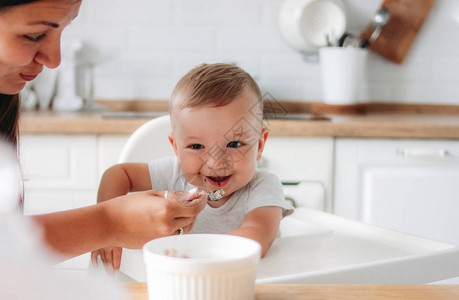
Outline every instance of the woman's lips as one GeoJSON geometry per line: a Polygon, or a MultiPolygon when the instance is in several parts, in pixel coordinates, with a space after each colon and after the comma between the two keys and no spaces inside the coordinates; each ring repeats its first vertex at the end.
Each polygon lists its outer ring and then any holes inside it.
{"type": "Polygon", "coordinates": [[[20,76],[23,80],[27,81],[31,81],[37,77],[38,75],[39,74],[34,75],[24,74],[20,74],[20,76]]]}
{"type": "Polygon", "coordinates": [[[218,187],[222,187],[226,185],[228,182],[231,176],[231,175],[227,176],[206,176],[207,180],[210,184],[218,187]]]}

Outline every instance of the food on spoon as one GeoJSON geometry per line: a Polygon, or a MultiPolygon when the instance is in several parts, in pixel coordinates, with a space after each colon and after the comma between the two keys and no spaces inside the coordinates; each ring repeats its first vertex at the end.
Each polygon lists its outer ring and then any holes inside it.
{"type": "Polygon", "coordinates": [[[217,201],[222,198],[224,197],[225,193],[223,189],[218,189],[218,190],[207,193],[207,197],[209,201],[217,201]]]}
{"type": "MultiPolygon", "coordinates": [[[[217,201],[222,198],[224,197],[225,193],[223,189],[217,189],[219,190],[208,192],[207,193],[207,199],[210,201],[217,201]]],[[[199,188],[194,188],[188,191],[189,193],[193,193],[199,190],[197,189],[199,188]]]]}

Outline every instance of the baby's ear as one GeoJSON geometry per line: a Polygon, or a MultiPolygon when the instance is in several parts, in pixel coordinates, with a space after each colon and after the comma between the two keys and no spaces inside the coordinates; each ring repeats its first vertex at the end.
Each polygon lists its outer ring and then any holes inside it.
{"type": "Polygon", "coordinates": [[[177,145],[176,145],[174,137],[173,132],[169,132],[168,134],[168,138],[170,142],[177,157],[178,157],[178,154],[177,145]]]}
{"type": "Polygon", "coordinates": [[[269,132],[270,131],[266,128],[263,128],[261,133],[260,138],[258,142],[258,147],[257,160],[260,160],[269,132]]]}

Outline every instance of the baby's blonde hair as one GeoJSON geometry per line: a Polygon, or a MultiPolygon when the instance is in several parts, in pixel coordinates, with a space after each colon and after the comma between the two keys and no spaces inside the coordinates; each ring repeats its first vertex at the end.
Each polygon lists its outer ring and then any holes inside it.
{"type": "Polygon", "coordinates": [[[191,70],[180,79],[173,90],[169,104],[170,113],[175,108],[180,110],[186,108],[191,108],[208,105],[212,105],[217,107],[224,106],[228,104],[237,97],[247,88],[255,94],[261,109],[263,107],[260,89],[254,79],[246,72],[237,66],[224,63],[216,63],[212,64],[203,64],[191,70]]]}

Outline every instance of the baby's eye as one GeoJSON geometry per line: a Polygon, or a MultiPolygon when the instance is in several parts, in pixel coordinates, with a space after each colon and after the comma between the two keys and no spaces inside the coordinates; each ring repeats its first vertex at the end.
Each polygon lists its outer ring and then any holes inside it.
{"type": "Polygon", "coordinates": [[[46,35],[44,32],[43,34],[35,35],[24,35],[25,38],[33,42],[37,42],[44,38],[46,35]]]}
{"type": "Polygon", "coordinates": [[[189,146],[188,147],[195,150],[203,149],[204,147],[203,145],[197,144],[192,144],[189,146]]]}
{"type": "Polygon", "coordinates": [[[229,148],[236,148],[240,147],[244,145],[242,142],[236,141],[232,141],[228,143],[227,146],[229,148]]]}

